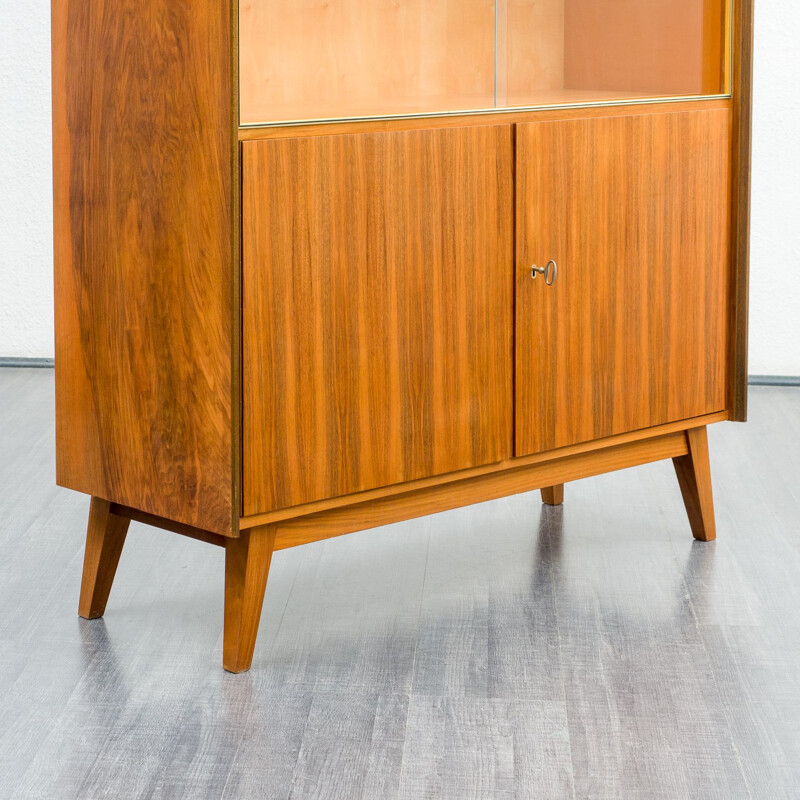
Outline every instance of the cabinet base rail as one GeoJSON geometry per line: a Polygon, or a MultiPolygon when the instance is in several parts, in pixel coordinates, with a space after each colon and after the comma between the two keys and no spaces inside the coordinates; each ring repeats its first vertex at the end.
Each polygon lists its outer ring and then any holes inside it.
{"type": "Polygon", "coordinates": [[[97,619],[104,613],[131,519],[225,548],[225,596],[223,666],[228,672],[241,673],[251,667],[272,555],[274,551],[515,494],[540,489],[544,504],[557,505],[562,503],[565,482],[672,458],[694,538],[702,542],[712,541],[716,536],[706,427],[699,425],[638,440],[618,443],[585,452],[576,452],[549,460],[341,506],[296,517],[243,528],[235,539],[158,517],[96,497],[91,499],[78,615],[86,619],[97,619]]]}

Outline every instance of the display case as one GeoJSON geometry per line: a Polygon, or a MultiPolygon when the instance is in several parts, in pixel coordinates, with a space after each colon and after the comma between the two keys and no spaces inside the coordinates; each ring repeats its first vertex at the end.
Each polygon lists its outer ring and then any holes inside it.
{"type": "Polygon", "coordinates": [[[239,9],[240,123],[249,126],[302,121],[441,114],[480,111],[726,95],[730,92],[730,0],[419,0],[342,0],[287,2],[279,0],[246,0],[239,9]]]}
{"type": "Polygon", "coordinates": [[[251,665],[272,553],[283,548],[538,488],[545,503],[562,503],[566,481],[672,458],[694,537],[705,542],[716,537],[706,429],[713,422],[746,418],[752,0],[253,0],[241,1],[109,0],[99,8],[78,0],[53,0],[57,476],[59,484],[92,495],[79,612],[88,619],[103,615],[131,519],[225,548],[224,667],[238,673],[251,665]]]}

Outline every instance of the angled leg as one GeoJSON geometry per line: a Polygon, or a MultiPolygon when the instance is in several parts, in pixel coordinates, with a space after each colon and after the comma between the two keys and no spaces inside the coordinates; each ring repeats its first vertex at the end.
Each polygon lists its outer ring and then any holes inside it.
{"type": "Polygon", "coordinates": [[[673,459],[678,480],[694,538],[700,541],[711,541],[716,538],[716,534],[710,468],[706,427],[700,427],[686,431],[688,454],[673,459]]]}
{"type": "Polygon", "coordinates": [[[223,665],[228,672],[238,673],[247,671],[251,666],[276,533],[274,526],[263,526],[241,531],[239,538],[226,541],[225,576],[225,593],[223,665]]]}
{"type": "Polygon", "coordinates": [[[564,501],[564,484],[559,484],[554,486],[542,488],[541,490],[542,502],[548,505],[562,505],[564,501]]]}
{"type": "Polygon", "coordinates": [[[109,502],[92,496],[89,515],[83,572],[79,604],[79,615],[86,619],[95,619],[103,616],[129,526],[129,519],[111,513],[109,502]]]}

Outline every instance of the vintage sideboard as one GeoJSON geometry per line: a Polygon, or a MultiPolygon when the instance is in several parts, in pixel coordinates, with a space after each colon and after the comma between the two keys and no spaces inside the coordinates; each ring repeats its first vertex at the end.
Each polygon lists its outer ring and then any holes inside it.
{"type": "Polygon", "coordinates": [[[752,0],[326,0],[202,0],[111,0],[99,4],[53,0],[57,481],[92,496],[79,610],[86,619],[103,615],[131,519],[225,547],[224,667],[238,673],[250,665],[273,551],[532,489],[540,489],[545,503],[560,504],[568,481],[663,459],[673,459],[693,535],[708,542],[715,534],[706,427],[713,422],[745,419],[752,30],[752,0]]]}

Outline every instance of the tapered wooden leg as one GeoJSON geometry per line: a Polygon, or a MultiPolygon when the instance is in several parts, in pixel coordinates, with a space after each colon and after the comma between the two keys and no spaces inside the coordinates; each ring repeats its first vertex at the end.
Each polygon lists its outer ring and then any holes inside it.
{"type": "Polygon", "coordinates": [[[91,500],[78,614],[85,619],[94,619],[103,617],[129,526],[129,519],[112,514],[109,501],[94,497],[91,500]]]}
{"type": "Polygon", "coordinates": [[[716,533],[706,427],[701,427],[686,431],[688,454],[673,459],[678,480],[694,538],[700,541],[713,541],[716,537],[716,533]]]}
{"type": "Polygon", "coordinates": [[[544,504],[553,505],[562,505],[564,501],[564,484],[559,484],[549,487],[545,487],[541,489],[542,500],[544,504]]]}
{"type": "Polygon", "coordinates": [[[240,532],[240,537],[226,541],[223,666],[228,672],[238,673],[246,671],[251,667],[275,538],[275,526],[263,526],[240,532]]]}

